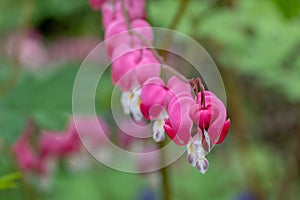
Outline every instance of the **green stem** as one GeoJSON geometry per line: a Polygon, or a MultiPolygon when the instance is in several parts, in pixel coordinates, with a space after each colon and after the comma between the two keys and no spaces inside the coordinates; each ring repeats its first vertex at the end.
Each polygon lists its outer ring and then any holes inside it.
{"type": "MultiPolygon", "coordinates": [[[[162,50],[168,49],[172,41],[173,35],[173,30],[177,28],[182,18],[183,17],[189,2],[189,0],[181,0],[177,11],[169,27],[170,30],[166,36],[164,40],[163,46],[162,50]]],[[[167,53],[167,51],[164,51],[161,53],[162,57],[165,57],[167,53]]]]}
{"type": "MultiPolygon", "coordinates": [[[[170,200],[171,198],[171,192],[169,178],[169,171],[167,167],[164,167],[159,170],[159,171],[161,175],[162,192],[163,198],[165,200],[170,200]]],[[[165,162],[165,155],[164,151],[161,151],[161,164],[164,164],[165,162]]],[[[159,143],[160,148],[161,150],[164,146],[166,142],[166,140],[162,141],[164,142],[159,143]]]]}

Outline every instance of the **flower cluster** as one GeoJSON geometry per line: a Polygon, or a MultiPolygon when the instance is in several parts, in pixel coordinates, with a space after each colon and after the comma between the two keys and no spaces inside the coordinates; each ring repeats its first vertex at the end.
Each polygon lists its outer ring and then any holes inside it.
{"type": "Polygon", "coordinates": [[[80,139],[90,143],[90,147],[95,147],[103,146],[106,140],[103,138],[109,136],[108,128],[105,121],[101,118],[96,119],[103,129],[103,134],[99,134],[97,127],[93,124],[95,117],[80,117],[77,122],[80,127],[81,138],[79,136],[78,132],[75,126],[74,120],[70,120],[67,129],[61,132],[44,130],[38,131],[33,121],[28,122],[27,127],[23,132],[18,140],[12,145],[12,151],[16,159],[17,164],[21,171],[28,173],[40,175],[42,177],[47,177],[51,171],[49,164],[50,164],[59,159],[66,158],[70,158],[75,155],[79,155],[86,150],[82,147],[80,139]]]}
{"type": "Polygon", "coordinates": [[[171,77],[166,84],[160,77],[161,66],[161,62],[154,50],[148,48],[153,41],[153,31],[148,23],[145,19],[145,0],[116,0],[112,1],[90,0],[90,3],[93,8],[102,12],[103,25],[105,29],[105,38],[108,56],[111,58],[112,64],[111,70],[112,80],[115,85],[119,86],[122,92],[121,99],[121,103],[125,113],[132,116],[134,120],[139,121],[144,118],[153,122],[153,139],[157,142],[163,141],[166,133],[176,144],[181,146],[186,145],[188,152],[188,161],[202,173],[205,173],[208,168],[208,162],[204,156],[212,149],[213,145],[221,143],[228,133],[230,121],[226,119],[226,109],[223,103],[211,91],[205,91],[203,86],[199,78],[191,81],[185,81],[176,76],[171,77]]]}

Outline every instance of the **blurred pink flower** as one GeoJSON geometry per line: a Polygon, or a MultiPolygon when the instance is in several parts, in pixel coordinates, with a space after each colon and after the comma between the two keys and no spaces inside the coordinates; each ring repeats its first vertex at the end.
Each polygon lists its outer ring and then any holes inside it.
{"type": "MultiPolygon", "coordinates": [[[[117,20],[113,21],[108,25],[105,33],[105,37],[108,55],[112,58],[113,51],[122,44],[126,44],[133,48],[145,47],[147,45],[143,43],[143,41],[135,35],[129,33],[128,27],[127,26],[124,20],[117,20]]],[[[153,32],[149,23],[146,21],[142,19],[136,19],[132,21],[130,25],[133,30],[138,34],[142,36],[147,42],[147,43],[151,44],[153,40],[153,32]]],[[[113,59],[120,56],[120,54],[116,55],[116,52],[113,59]]]]}
{"type": "Polygon", "coordinates": [[[18,38],[16,33],[11,35],[13,36],[8,37],[6,45],[6,52],[7,52],[9,56],[14,57],[18,57],[17,58],[22,66],[29,68],[43,68],[47,62],[48,61],[48,57],[47,50],[42,41],[42,38],[40,34],[33,30],[31,30],[26,32],[22,38],[18,38]]]}
{"type": "MultiPolygon", "coordinates": [[[[146,17],[145,8],[145,0],[124,0],[124,4],[125,8],[128,13],[129,17],[130,20],[139,19],[144,19],[146,17]]],[[[116,5],[117,8],[115,9],[122,9],[121,6],[121,2],[117,2],[116,5]]]]}
{"type": "Polygon", "coordinates": [[[70,123],[71,130],[72,130],[77,133],[75,135],[79,135],[84,144],[88,146],[89,148],[96,149],[106,144],[109,139],[108,139],[111,135],[110,130],[105,120],[100,117],[86,116],[76,116],[76,120],[72,119],[70,123]],[[100,126],[101,130],[99,128],[100,126]]]}
{"type": "Polygon", "coordinates": [[[158,170],[160,167],[160,153],[159,149],[155,146],[149,146],[144,148],[142,153],[140,153],[138,159],[139,157],[137,164],[138,170],[140,173],[144,173],[158,170]]]}
{"type": "Polygon", "coordinates": [[[119,125],[118,134],[119,138],[119,142],[121,146],[127,149],[131,147],[135,142],[142,142],[143,139],[148,138],[151,134],[149,128],[146,123],[142,121],[138,122],[135,122],[129,119],[123,119],[119,125]]]}
{"type": "Polygon", "coordinates": [[[80,142],[79,137],[77,133],[73,128],[74,127],[69,127],[67,131],[63,132],[46,131],[44,130],[42,131],[38,141],[40,152],[41,158],[45,159],[50,158],[57,158],[66,156],[74,152],[79,150],[80,144],[80,142]]]}
{"type": "Polygon", "coordinates": [[[141,49],[129,52],[119,57],[113,61],[112,66],[111,72],[112,78],[114,84],[119,86],[123,92],[121,96],[121,101],[123,108],[125,114],[131,114],[136,121],[140,121],[142,118],[142,114],[140,110],[140,95],[141,91],[140,86],[148,79],[152,77],[158,77],[160,73],[160,65],[151,51],[146,49],[141,49]]]}
{"type": "Polygon", "coordinates": [[[137,86],[141,85],[149,78],[154,77],[158,77],[160,72],[160,67],[159,63],[154,56],[150,50],[144,49],[132,51],[121,56],[113,61],[111,71],[113,83],[119,85],[122,91],[129,91],[133,89],[137,86]]]}
{"type": "MultiPolygon", "coordinates": [[[[114,3],[112,2],[106,2],[106,3],[102,5],[101,9],[102,17],[102,22],[104,27],[107,28],[109,24],[116,20],[123,21],[125,21],[124,12],[123,14],[122,4],[120,0],[114,3]]],[[[129,18],[129,20],[140,19],[144,19],[146,15],[145,10],[145,0],[124,0],[124,6],[129,18]]]]}
{"type": "Polygon", "coordinates": [[[108,0],[89,0],[89,3],[92,8],[92,9],[97,10],[101,10],[102,5],[108,0]]]}
{"type": "Polygon", "coordinates": [[[21,134],[19,138],[12,146],[12,151],[15,156],[17,164],[22,171],[27,172],[34,172],[39,174],[43,174],[46,172],[45,163],[44,161],[39,158],[38,152],[34,151],[30,142],[34,128],[34,127],[33,123],[29,122],[27,125],[26,129],[21,134]]]}

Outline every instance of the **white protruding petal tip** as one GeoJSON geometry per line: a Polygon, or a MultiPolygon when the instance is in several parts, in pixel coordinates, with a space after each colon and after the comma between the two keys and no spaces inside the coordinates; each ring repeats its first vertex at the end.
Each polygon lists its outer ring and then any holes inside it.
{"type": "Polygon", "coordinates": [[[129,110],[132,115],[132,117],[133,117],[135,121],[141,121],[143,118],[143,116],[140,110],[140,105],[141,101],[140,97],[141,91],[140,89],[138,90],[137,90],[132,93],[133,95],[129,102],[129,110]]]}
{"type": "Polygon", "coordinates": [[[121,104],[123,108],[124,113],[127,115],[128,115],[130,114],[129,105],[131,93],[129,92],[123,92],[121,95],[121,104]]]}
{"type": "Polygon", "coordinates": [[[203,174],[205,174],[208,169],[209,165],[209,163],[207,159],[206,158],[202,158],[198,160],[196,164],[196,167],[199,172],[203,174]]]}
{"type": "Polygon", "coordinates": [[[153,124],[153,138],[156,142],[160,142],[164,140],[165,138],[164,125],[164,121],[161,119],[157,119],[159,120],[155,120],[153,124]]]}

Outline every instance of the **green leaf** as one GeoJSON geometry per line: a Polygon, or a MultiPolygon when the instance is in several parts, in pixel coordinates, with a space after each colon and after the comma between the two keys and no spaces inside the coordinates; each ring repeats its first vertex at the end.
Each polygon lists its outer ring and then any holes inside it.
{"type": "Polygon", "coordinates": [[[13,172],[15,173],[11,173],[3,176],[1,177],[0,178],[0,190],[5,190],[13,188],[15,188],[17,185],[16,181],[21,178],[21,173],[19,172],[13,172]]]}
{"type": "Polygon", "coordinates": [[[72,96],[73,83],[76,75],[77,68],[70,66],[55,70],[50,74],[41,78],[32,75],[28,75],[23,78],[18,86],[7,95],[7,96],[0,100],[0,125],[1,129],[0,136],[2,138],[7,142],[11,143],[15,140],[25,127],[26,121],[30,118],[34,119],[38,126],[43,129],[60,130],[64,128],[70,114],[71,114],[72,96]]]}
{"type": "Polygon", "coordinates": [[[286,18],[290,18],[294,17],[299,16],[300,12],[300,1],[298,0],[273,0],[273,1],[280,11],[286,18]]]}

